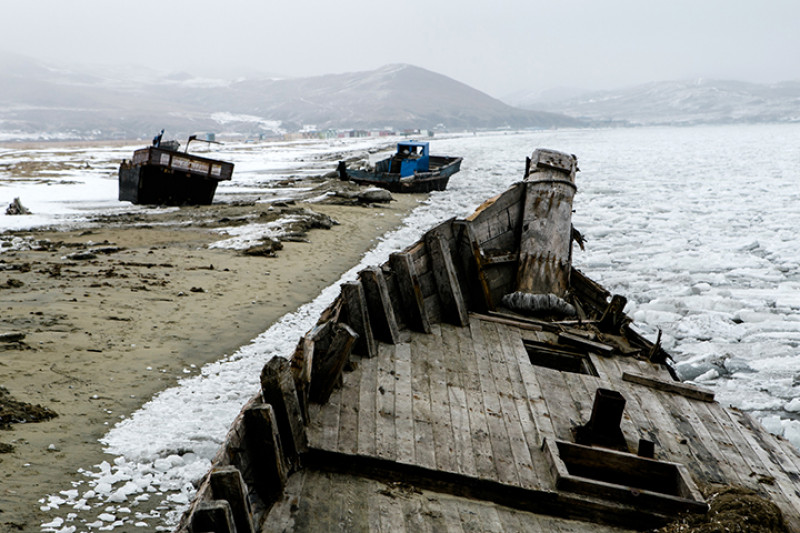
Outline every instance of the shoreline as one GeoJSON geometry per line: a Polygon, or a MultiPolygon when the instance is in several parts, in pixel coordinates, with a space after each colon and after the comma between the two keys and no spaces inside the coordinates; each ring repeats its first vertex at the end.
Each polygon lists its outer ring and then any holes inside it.
{"type": "MultiPolygon", "coordinates": [[[[275,257],[249,256],[235,250],[207,247],[222,238],[208,223],[187,223],[183,217],[194,210],[207,218],[232,221],[261,208],[258,204],[218,205],[158,214],[155,220],[126,224],[106,223],[88,230],[13,232],[51,241],[46,250],[7,251],[0,254],[0,296],[3,313],[0,330],[25,333],[20,345],[0,350],[0,382],[16,400],[51,408],[60,416],[48,421],[14,425],[11,431],[0,432],[0,442],[14,446],[12,453],[1,454],[0,523],[11,530],[27,530],[53,519],[53,514],[39,511],[39,499],[69,489],[79,470],[112,460],[98,441],[115,423],[131,415],[157,393],[175,385],[179,379],[199,373],[203,365],[224,358],[268,329],[277,320],[315,297],[358,262],[380,236],[397,226],[425,195],[397,195],[392,203],[379,207],[314,204],[307,206],[340,222],[329,229],[311,229],[306,242],[285,242],[275,257]],[[88,246],[108,250],[90,259],[68,259],[69,255],[88,246]]],[[[141,512],[158,503],[142,502],[141,512]]]]}

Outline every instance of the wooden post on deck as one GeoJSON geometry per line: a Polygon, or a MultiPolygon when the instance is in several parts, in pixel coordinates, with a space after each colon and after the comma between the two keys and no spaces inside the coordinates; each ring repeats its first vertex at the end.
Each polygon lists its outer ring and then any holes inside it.
{"type": "Polygon", "coordinates": [[[571,248],[572,228],[571,224],[572,202],[576,189],[574,182],[577,165],[576,156],[555,151],[536,149],[531,158],[530,172],[526,177],[526,189],[516,291],[534,294],[553,294],[562,298],[568,289],[571,264],[571,248]]]}
{"type": "Polygon", "coordinates": [[[307,451],[307,440],[302,412],[295,384],[290,368],[290,362],[282,357],[274,357],[264,365],[260,378],[262,397],[265,404],[269,404],[273,407],[277,422],[283,450],[289,462],[296,469],[300,463],[300,456],[307,451]]]}
{"type": "Polygon", "coordinates": [[[210,474],[210,484],[214,500],[224,500],[229,504],[237,533],[253,533],[254,531],[251,519],[251,514],[246,485],[239,470],[232,466],[214,468],[210,474]]]}
{"type": "Polygon", "coordinates": [[[233,533],[238,531],[236,527],[231,508],[228,502],[224,500],[217,500],[209,502],[201,502],[193,513],[192,518],[191,531],[196,532],[233,533]]]}

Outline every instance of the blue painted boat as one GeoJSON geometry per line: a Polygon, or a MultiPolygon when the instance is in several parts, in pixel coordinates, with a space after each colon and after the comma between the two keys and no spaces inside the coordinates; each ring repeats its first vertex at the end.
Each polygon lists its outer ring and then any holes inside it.
{"type": "Polygon", "coordinates": [[[398,142],[396,153],[389,157],[376,163],[374,170],[348,169],[344,161],[339,162],[338,170],[341,179],[353,181],[361,184],[378,186],[399,193],[420,193],[445,190],[450,177],[459,171],[462,157],[437,156],[429,155],[429,142],[412,141],[398,142]]]}

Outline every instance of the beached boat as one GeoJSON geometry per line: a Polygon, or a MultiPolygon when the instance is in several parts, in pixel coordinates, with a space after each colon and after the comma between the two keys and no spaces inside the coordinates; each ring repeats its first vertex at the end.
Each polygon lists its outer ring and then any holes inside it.
{"type": "Polygon", "coordinates": [[[430,155],[428,142],[407,141],[398,143],[396,153],[386,159],[377,162],[374,168],[370,170],[358,169],[348,169],[344,161],[339,161],[338,170],[341,179],[353,181],[361,184],[378,186],[399,193],[421,193],[445,190],[451,176],[459,171],[462,160],[461,157],[438,156],[430,155]]]}
{"type": "Polygon", "coordinates": [[[179,143],[175,141],[161,141],[162,132],[154,139],[152,145],[135,151],[131,159],[122,162],[118,171],[119,187],[119,200],[146,205],[208,205],[212,203],[218,183],[232,178],[234,163],[207,158],[188,153],[188,145],[196,136],[190,137],[184,152],[178,151],[179,143]]]}
{"type": "Polygon", "coordinates": [[[342,283],[340,295],[322,314],[315,327],[300,338],[291,360],[278,357],[268,361],[261,372],[261,389],[240,412],[176,530],[183,532],[360,531],[626,532],[668,527],[665,531],[756,531],[747,525],[765,527],[757,531],[800,531],[800,453],[783,439],[772,435],[744,412],[723,407],[708,390],[678,380],[663,347],[637,333],[624,311],[626,298],[611,293],[572,266],[573,243],[584,244],[571,222],[577,165],[574,155],[537,149],[527,163],[524,179],[462,220],[451,219],[431,229],[417,243],[392,255],[383,265],[362,270],[357,281],[342,283]]]}

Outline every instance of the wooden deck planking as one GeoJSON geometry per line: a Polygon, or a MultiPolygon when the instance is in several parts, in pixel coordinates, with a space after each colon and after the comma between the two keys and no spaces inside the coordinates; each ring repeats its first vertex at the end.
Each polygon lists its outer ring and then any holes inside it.
{"type": "Polygon", "coordinates": [[[733,444],[728,441],[720,440],[725,437],[724,432],[711,412],[709,408],[711,404],[704,402],[692,402],[687,403],[689,408],[698,419],[700,426],[710,435],[709,440],[715,447],[718,454],[718,464],[722,467],[729,483],[747,486],[749,478],[749,472],[744,472],[742,458],[733,444]]]}
{"type": "Polygon", "coordinates": [[[297,499],[301,497],[307,475],[307,471],[300,471],[288,477],[283,496],[276,502],[265,518],[261,531],[279,531],[290,530],[294,521],[293,516],[294,507],[297,507],[297,499]]]}
{"type": "Polygon", "coordinates": [[[358,455],[376,456],[376,421],[378,386],[377,373],[378,361],[374,359],[363,358],[358,362],[361,369],[361,379],[359,385],[358,412],[358,455]]]}
{"type": "Polygon", "coordinates": [[[517,364],[516,367],[519,371],[524,392],[522,397],[527,399],[532,418],[532,423],[535,427],[536,435],[527,434],[529,441],[535,437],[534,446],[539,449],[544,438],[555,439],[555,432],[540,385],[535,374],[535,367],[531,364],[529,355],[522,341],[523,335],[522,330],[517,330],[518,339],[513,341],[512,346],[517,364]]]}
{"type": "Polygon", "coordinates": [[[448,389],[447,368],[461,366],[461,358],[458,349],[458,343],[450,327],[445,324],[432,326],[432,338],[435,348],[427,353],[430,364],[429,378],[431,397],[431,406],[434,418],[433,425],[437,469],[449,472],[459,472],[455,451],[455,440],[452,422],[450,399],[448,389]]]}
{"type": "Polygon", "coordinates": [[[628,400],[637,402],[646,418],[649,422],[649,426],[657,438],[656,443],[656,458],[685,464],[691,470],[695,463],[691,451],[685,440],[669,414],[661,403],[661,398],[657,397],[658,392],[648,388],[631,386],[623,392],[628,400]],[[663,451],[659,455],[659,446],[663,451]],[[662,456],[665,452],[667,454],[666,458],[662,456]]]}
{"type": "MultiPolygon", "coordinates": [[[[793,505],[800,497],[800,489],[793,481],[779,462],[774,461],[768,452],[757,441],[750,429],[734,419],[735,425],[742,436],[745,442],[766,465],[775,467],[770,471],[770,475],[774,474],[774,482],[770,483],[767,479],[762,478],[758,481],[763,485],[765,484],[772,488],[776,485],[786,502],[784,509],[795,511],[792,513],[783,513],[791,531],[800,531],[800,509],[797,505],[793,505]]],[[[731,419],[735,416],[731,414],[731,419]]]]}
{"type": "Polygon", "coordinates": [[[748,486],[758,489],[768,494],[770,499],[784,509],[784,516],[790,508],[796,512],[791,516],[786,516],[787,520],[791,520],[795,527],[800,527],[800,509],[795,505],[797,501],[796,488],[786,476],[782,469],[769,467],[777,467],[759,445],[748,438],[748,430],[732,417],[729,411],[722,409],[718,403],[711,404],[710,410],[736,447],[750,472],[752,478],[748,486]]]}
{"type": "MultiPolygon", "coordinates": [[[[660,448],[660,441],[650,422],[636,398],[627,396],[628,386],[621,392],[627,401],[624,412],[621,426],[627,442],[634,447],[632,451],[638,450],[638,439],[645,439],[655,443],[660,448]]],[[[615,390],[620,387],[622,370],[617,363],[617,357],[597,357],[596,362],[603,370],[609,380],[614,379],[618,381],[602,381],[602,387],[615,390]]]]}
{"type": "Polygon", "coordinates": [[[409,498],[407,499],[402,497],[397,499],[402,509],[405,520],[405,524],[406,530],[412,533],[434,533],[432,525],[429,518],[423,514],[423,498],[409,498]]]}
{"type": "Polygon", "coordinates": [[[476,472],[478,477],[485,479],[496,479],[496,474],[492,458],[492,451],[485,411],[484,410],[478,367],[471,335],[470,328],[457,328],[459,349],[464,365],[465,371],[462,377],[462,385],[465,391],[470,431],[470,438],[476,472]]]}
{"type": "Polygon", "coordinates": [[[429,353],[432,348],[430,343],[431,335],[415,335],[411,344],[412,398],[415,447],[415,463],[430,469],[436,469],[436,459],[433,426],[436,415],[433,413],[429,377],[430,368],[429,353]]]}
{"type": "Polygon", "coordinates": [[[341,406],[342,388],[337,388],[332,393],[327,403],[323,405],[318,416],[323,419],[323,423],[320,442],[320,447],[327,450],[336,450],[338,445],[338,437],[341,406]]]}
{"type": "Polygon", "coordinates": [[[492,371],[491,348],[483,338],[483,321],[472,321],[470,325],[470,331],[474,343],[484,407],[492,450],[492,458],[496,472],[497,480],[504,484],[519,485],[520,481],[518,472],[515,464],[509,436],[503,417],[502,407],[492,371]]]}
{"type": "Polygon", "coordinates": [[[468,384],[467,363],[462,352],[461,332],[469,328],[445,327],[441,329],[443,338],[447,337],[448,341],[456,355],[445,368],[445,376],[447,389],[448,401],[450,407],[451,427],[453,442],[453,457],[457,472],[470,476],[476,476],[475,456],[472,447],[472,432],[469,420],[469,411],[466,388],[468,384]]]}
{"type": "Polygon", "coordinates": [[[560,371],[533,365],[535,377],[538,381],[546,407],[546,412],[552,422],[555,438],[568,441],[573,441],[573,428],[580,424],[580,416],[574,405],[564,402],[563,394],[568,385],[560,371]]]}
{"type": "Polygon", "coordinates": [[[375,413],[376,419],[376,453],[378,457],[392,461],[397,459],[397,447],[395,425],[395,393],[394,356],[395,347],[384,343],[378,343],[377,372],[378,392],[376,396],[376,409],[375,413]]]}
{"type": "Polygon", "coordinates": [[[403,463],[414,464],[415,451],[414,432],[411,353],[409,344],[402,343],[395,346],[395,420],[394,419],[397,443],[397,461],[403,463]]]}
{"type": "Polygon", "coordinates": [[[404,513],[401,506],[397,504],[394,498],[389,498],[381,497],[376,503],[378,507],[380,520],[380,531],[387,533],[402,533],[407,532],[404,513]]]}
{"type": "Polygon", "coordinates": [[[342,377],[340,416],[337,448],[339,452],[353,454],[358,451],[359,425],[359,406],[360,388],[362,369],[362,365],[356,365],[355,370],[348,372],[343,372],[342,377]]]}
{"type": "Polygon", "coordinates": [[[524,383],[522,364],[530,370],[530,366],[524,346],[521,341],[520,330],[514,327],[497,324],[497,328],[503,348],[506,352],[506,359],[519,420],[531,459],[535,480],[530,488],[541,489],[550,488],[552,484],[550,472],[546,463],[541,457],[541,438],[533,410],[534,402],[528,397],[528,393],[524,383]]]}
{"type": "Polygon", "coordinates": [[[446,533],[469,533],[470,530],[465,530],[462,526],[457,498],[443,496],[437,499],[440,505],[443,519],[444,519],[446,526],[446,533]]]}
{"type": "Polygon", "coordinates": [[[732,479],[738,480],[738,476],[728,463],[703,423],[692,408],[691,404],[695,403],[699,400],[690,399],[678,394],[671,394],[672,407],[676,410],[675,415],[685,420],[689,426],[688,430],[690,445],[698,458],[700,466],[703,470],[707,481],[715,483],[725,483],[732,479]]]}
{"type": "Polygon", "coordinates": [[[511,447],[521,486],[525,488],[538,488],[539,484],[538,476],[534,468],[533,459],[526,435],[529,430],[522,424],[514,386],[516,380],[512,378],[512,372],[508,367],[516,364],[514,350],[509,346],[506,326],[494,323],[484,323],[485,329],[490,333],[489,338],[494,346],[494,353],[496,357],[492,357],[492,369],[500,400],[507,431],[509,435],[511,447]]]}
{"type": "Polygon", "coordinates": [[[476,512],[482,525],[482,531],[489,533],[505,533],[505,529],[500,518],[496,505],[486,505],[484,502],[475,502],[470,502],[474,507],[474,512],[476,512]]]}

